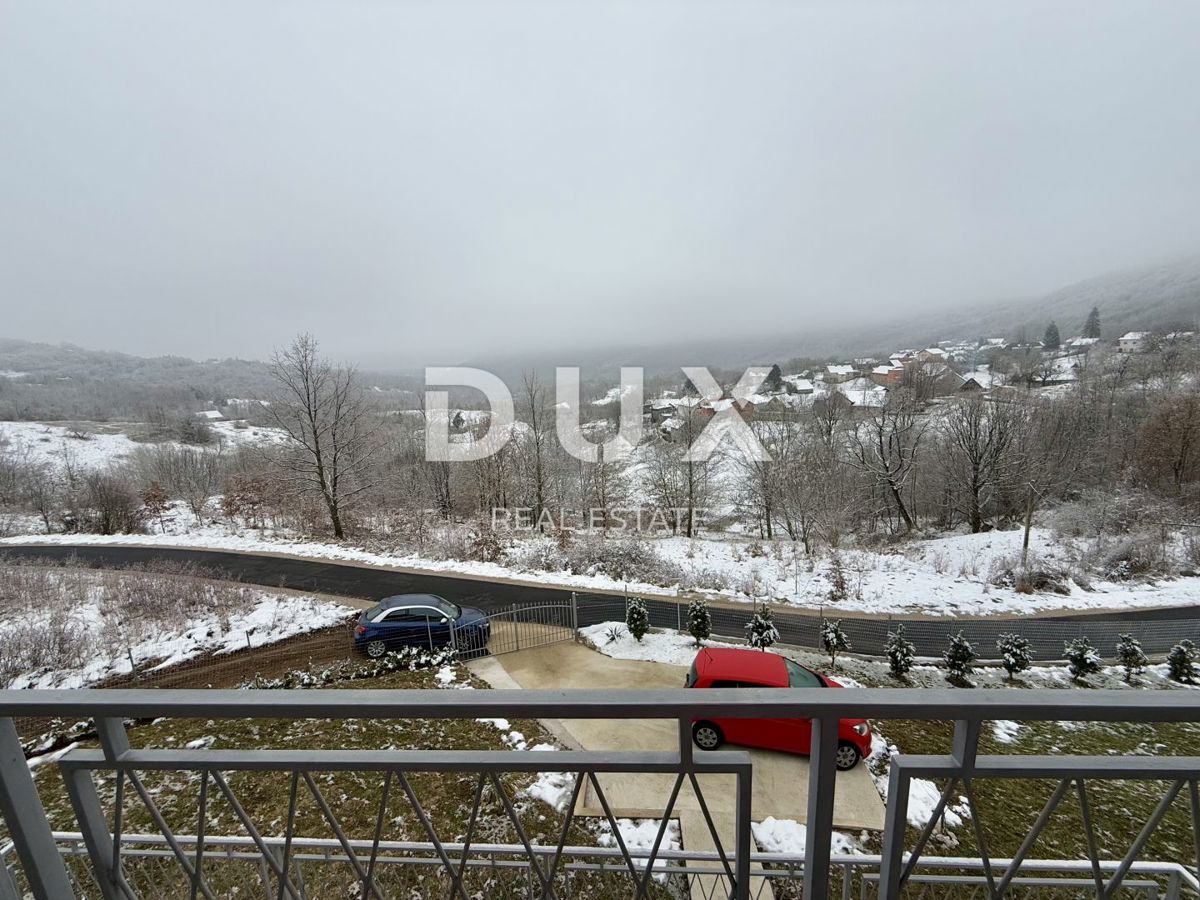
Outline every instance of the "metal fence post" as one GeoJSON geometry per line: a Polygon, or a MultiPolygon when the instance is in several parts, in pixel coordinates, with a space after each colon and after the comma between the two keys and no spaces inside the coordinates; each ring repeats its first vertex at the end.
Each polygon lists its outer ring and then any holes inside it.
{"type": "Polygon", "coordinates": [[[880,900],[892,900],[899,896],[906,832],[909,791],[909,779],[902,764],[894,757],[891,761],[888,782],[888,790],[882,846],[879,887],[880,900]]]}
{"type": "Polygon", "coordinates": [[[750,900],[750,859],[752,839],[752,769],[746,767],[738,771],[736,775],[735,858],[734,876],[735,882],[732,897],[738,900],[750,900]]]}
{"type": "Polygon", "coordinates": [[[573,633],[573,637],[576,642],[580,641],[578,614],[578,600],[576,592],[571,592],[571,625],[573,633]]]}
{"type": "Polygon", "coordinates": [[[72,768],[63,771],[64,783],[84,840],[95,879],[105,900],[121,900],[125,896],[120,885],[120,851],[108,829],[107,820],[91,772],[85,769],[72,768]]]}
{"type": "Polygon", "coordinates": [[[515,648],[518,652],[520,649],[520,623],[516,604],[514,603],[511,607],[511,612],[512,616],[515,648]]]}
{"type": "Polygon", "coordinates": [[[74,896],[74,890],[55,841],[35,784],[26,761],[15,726],[11,718],[2,718],[0,722],[0,808],[33,895],[39,900],[53,900],[74,896]]]}
{"type": "Polygon", "coordinates": [[[838,745],[839,718],[820,717],[811,719],[810,767],[808,793],[807,837],[805,847],[804,880],[803,900],[825,900],[828,892],[830,857],[836,778],[836,756],[838,745]]]}

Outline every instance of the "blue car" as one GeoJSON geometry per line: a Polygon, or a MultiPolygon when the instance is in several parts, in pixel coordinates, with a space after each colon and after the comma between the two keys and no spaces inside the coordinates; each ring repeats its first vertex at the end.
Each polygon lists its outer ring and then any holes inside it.
{"type": "Polygon", "coordinates": [[[371,658],[377,658],[405,646],[432,649],[453,648],[461,653],[485,652],[491,628],[484,611],[474,608],[462,607],[432,594],[404,594],[386,598],[360,615],[354,630],[355,647],[371,658]]]}

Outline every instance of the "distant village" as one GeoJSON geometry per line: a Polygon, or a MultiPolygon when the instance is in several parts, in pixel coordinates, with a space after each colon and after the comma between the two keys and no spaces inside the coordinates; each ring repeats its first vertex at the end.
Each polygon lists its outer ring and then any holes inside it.
{"type": "MultiPolygon", "coordinates": [[[[716,400],[700,398],[689,383],[679,390],[666,390],[644,404],[644,414],[664,439],[671,440],[686,422],[685,411],[696,410],[704,419],[732,407],[746,420],[783,418],[792,411],[835,403],[849,411],[867,412],[884,407],[893,391],[903,390],[922,403],[935,404],[957,396],[983,396],[997,401],[1033,390],[1050,395],[1070,389],[1096,353],[1145,354],[1191,343],[1195,332],[1130,331],[1111,342],[1089,334],[1060,340],[1053,322],[1042,341],[1010,340],[998,336],[974,341],[940,341],[933,347],[899,349],[883,357],[864,357],[814,366],[786,374],[779,365],[763,366],[766,376],[755,395],[736,400],[729,391],[716,400]]],[[[612,395],[593,402],[601,406],[616,401],[612,395]]],[[[1099,332],[1098,319],[1089,318],[1090,331],[1099,332]]]]}

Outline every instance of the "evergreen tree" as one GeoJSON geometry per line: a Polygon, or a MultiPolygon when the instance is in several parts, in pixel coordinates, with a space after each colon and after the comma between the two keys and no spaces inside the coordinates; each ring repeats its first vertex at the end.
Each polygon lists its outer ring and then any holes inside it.
{"type": "Polygon", "coordinates": [[[830,586],[827,596],[830,602],[835,603],[849,598],[849,588],[844,567],[839,552],[835,551],[831,554],[828,577],[830,586]]]}
{"type": "Polygon", "coordinates": [[[895,632],[889,632],[885,646],[885,651],[889,661],[889,668],[894,678],[904,680],[914,664],[915,658],[915,646],[906,639],[904,625],[898,624],[895,632]]]}
{"type": "Polygon", "coordinates": [[[1068,662],[1068,667],[1073,679],[1078,681],[1089,675],[1099,672],[1101,667],[1101,660],[1099,654],[1086,637],[1082,637],[1064,643],[1064,656],[1068,662]]]}
{"type": "Polygon", "coordinates": [[[764,605],[757,610],[745,627],[748,645],[756,649],[765,650],[777,642],[779,637],[778,632],[773,622],[773,618],[770,608],[764,605]]]}
{"type": "Polygon", "coordinates": [[[1006,671],[1010,680],[1017,674],[1026,670],[1030,667],[1033,655],[1028,640],[1021,636],[1014,633],[1006,633],[999,636],[996,644],[997,650],[1001,657],[1003,667],[1006,671]]]}
{"type": "Polygon", "coordinates": [[[650,626],[648,611],[644,601],[639,598],[633,598],[628,601],[626,617],[626,626],[633,637],[640,643],[649,630],[650,626]]]}
{"type": "Polygon", "coordinates": [[[707,602],[702,598],[696,598],[690,602],[687,615],[688,631],[696,642],[696,646],[700,646],[701,642],[711,637],[712,621],[707,602]]]}
{"type": "Polygon", "coordinates": [[[964,638],[962,630],[949,638],[949,645],[943,655],[947,668],[947,678],[952,681],[963,682],[973,673],[977,655],[971,643],[964,638]]]}
{"type": "Polygon", "coordinates": [[[1101,336],[1101,324],[1099,308],[1094,306],[1088,315],[1082,330],[1082,336],[1086,338],[1092,338],[1099,339],[1101,336]]]}
{"type": "Polygon", "coordinates": [[[1061,345],[1061,340],[1059,331],[1055,322],[1051,321],[1046,329],[1043,340],[1043,347],[1047,350],[1058,350],[1061,345]]]}
{"type": "Polygon", "coordinates": [[[836,668],[836,660],[839,653],[852,649],[847,634],[842,630],[840,618],[839,620],[823,620],[820,630],[820,638],[821,648],[831,656],[831,667],[836,668]]]}
{"type": "Polygon", "coordinates": [[[1200,656],[1200,652],[1191,640],[1185,639],[1172,647],[1167,657],[1168,673],[1171,679],[1184,684],[1196,684],[1200,676],[1196,663],[1200,656]]]}
{"type": "Polygon", "coordinates": [[[1130,634],[1120,634],[1116,648],[1117,658],[1124,670],[1124,680],[1128,683],[1132,681],[1133,676],[1143,674],[1148,663],[1148,659],[1143,651],[1139,641],[1130,634]]]}
{"type": "Polygon", "coordinates": [[[784,387],[782,377],[782,372],[778,364],[773,364],[761,386],[761,390],[767,393],[773,393],[782,391],[784,387]]]}

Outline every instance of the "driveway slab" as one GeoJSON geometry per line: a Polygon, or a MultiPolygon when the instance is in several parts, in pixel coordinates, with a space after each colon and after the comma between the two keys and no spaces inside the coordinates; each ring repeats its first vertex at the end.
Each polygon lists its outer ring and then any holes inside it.
{"type": "MultiPolygon", "coordinates": [[[[683,687],[686,668],[662,663],[610,658],[578,643],[564,642],[478,661],[477,673],[497,686],[581,689],[683,687]]],[[[808,758],[751,748],[753,771],[752,817],[757,822],[770,816],[805,822],[807,818],[808,758]]],[[[607,721],[568,719],[549,724],[569,743],[586,750],[675,750],[678,745],[677,726],[674,720],[639,720],[607,721]]],[[[611,774],[599,776],[601,788],[616,817],[661,819],[675,779],[671,774],[611,774]]],[[[864,764],[837,774],[834,826],[846,830],[882,830],[885,807],[864,764]]],[[[705,776],[698,781],[722,842],[731,848],[734,829],[734,781],[732,776],[705,776]]],[[[685,849],[713,849],[713,840],[699,812],[699,802],[688,785],[684,786],[671,817],[679,817],[685,849]]],[[[576,813],[583,816],[604,816],[602,807],[590,784],[581,794],[576,813]]],[[[707,895],[709,889],[693,878],[693,896],[707,895]]]]}

